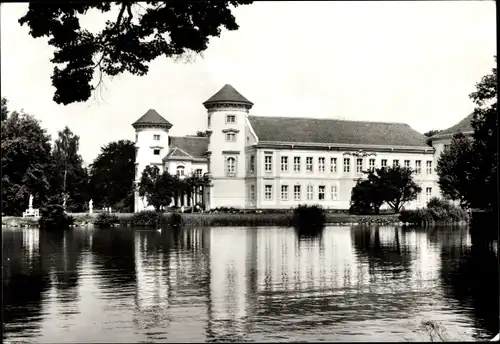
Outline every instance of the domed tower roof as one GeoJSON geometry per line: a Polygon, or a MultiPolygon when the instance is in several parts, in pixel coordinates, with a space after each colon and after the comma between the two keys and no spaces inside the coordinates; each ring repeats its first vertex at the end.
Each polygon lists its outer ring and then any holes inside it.
{"type": "Polygon", "coordinates": [[[253,103],[240,94],[232,85],[226,84],[219,91],[206,101],[202,104],[206,107],[219,103],[231,103],[233,104],[244,105],[249,108],[253,107],[253,103]]]}
{"type": "Polygon", "coordinates": [[[169,130],[173,125],[160,115],[154,109],[150,109],[141,117],[135,122],[131,125],[135,128],[152,126],[155,127],[163,127],[169,130]]]}

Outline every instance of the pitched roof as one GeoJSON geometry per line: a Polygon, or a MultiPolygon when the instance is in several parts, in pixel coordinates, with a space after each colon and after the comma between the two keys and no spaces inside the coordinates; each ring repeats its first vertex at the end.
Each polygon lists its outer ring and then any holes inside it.
{"type": "MultiPolygon", "coordinates": [[[[208,146],[208,138],[204,137],[178,137],[170,136],[170,140],[169,145],[172,154],[176,151],[176,157],[181,157],[182,153],[186,153],[193,158],[198,159],[205,159],[208,146]]],[[[169,157],[170,154],[166,156],[169,157]]]]}
{"type": "Polygon", "coordinates": [[[468,132],[473,131],[472,122],[471,124],[473,117],[473,112],[456,124],[451,127],[450,127],[435,134],[434,136],[442,135],[453,134],[460,132],[465,133],[463,132],[468,132]]]}
{"type": "Polygon", "coordinates": [[[169,129],[173,126],[173,125],[160,115],[159,115],[157,111],[153,109],[149,109],[146,113],[135,122],[132,125],[134,128],[139,125],[163,125],[169,129]]]}
{"type": "Polygon", "coordinates": [[[189,159],[193,159],[193,157],[179,148],[178,147],[174,147],[169,153],[166,157],[167,158],[174,158],[189,159]]]}
{"type": "Polygon", "coordinates": [[[410,127],[409,125],[401,123],[389,123],[324,119],[308,118],[248,116],[249,120],[254,130],[260,141],[283,142],[323,143],[354,144],[398,146],[416,146],[420,147],[427,146],[425,136],[410,127]]]}
{"type": "Polygon", "coordinates": [[[219,91],[206,101],[202,104],[207,105],[219,102],[225,102],[240,103],[250,105],[250,106],[254,104],[240,94],[232,85],[226,84],[219,91]]]}

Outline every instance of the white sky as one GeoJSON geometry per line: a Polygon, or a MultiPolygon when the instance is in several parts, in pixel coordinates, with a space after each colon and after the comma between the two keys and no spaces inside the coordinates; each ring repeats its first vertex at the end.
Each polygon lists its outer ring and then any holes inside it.
{"type": "MultiPolygon", "coordinates": [[[[106,81],[104,91],[87,102],[62,106],[52,101],[54,91],[50,78],[53,68],[49,61],[53,52],[44,39],[34,39],[28,35],[28,27],[20,27],[17,21],[26,11],[27,3],[2,3],[1,11],[1,94],[8,99],[9,110],[23,110],[36,116],[53,137],[67,124],[81,139],[81,153],[87,163],[92,162],[104,144],[115,140],[136,138],[131,124],[152,107],[173,124],[171,135],[187,135],[205,129],[207,121],[202,103],[228,82],[255,104],[251,114],[263,116],[293,116],[360,120],[405,122],[421,132],[449,127],[470,113],[475,107],[468,97],[475,85],[495,65],[496,43],[495,3],[490,1],[371,2],[309,2],[259,2],[237,8],[234,13],[240,29],[232,32],[224,31],[220,38],[213,38],[203,56],[190,63],[175,62],[162,58],[153,61],[148,76],[140,77],[125,74],[106,81]]],[[[85,22],[97,23],[89,16],[85,22]]]]}

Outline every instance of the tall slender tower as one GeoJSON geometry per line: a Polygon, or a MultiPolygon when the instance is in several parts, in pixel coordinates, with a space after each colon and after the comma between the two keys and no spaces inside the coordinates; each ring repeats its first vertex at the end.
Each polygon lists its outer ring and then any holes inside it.
{"type": "Polygon", "coordinates": [[[134,212],[138,212],[145,209],[149,208],[147,201],[139,196],[138,187],[137,187],[145,167],[149,165],[156,165],[163,173],[163,163],[162,159],[168,154],[169,140],[169,130],[173,125],[155,111],[156,110],[150,109],[140,118],[132,124],[136,132],[135,147],[136,147],[135,170],[135,181],[136,189],[134,195],[134,212]]]}
{"type": "Polygon", "coordinates": [[[208,129],[209,133],[208,156],[208,170],[212,178],[212,186],[207,196],[210,208],[225,207],[245,208],[245,161],[245,131],[248,113],[253,104],[230,85],[226,85],[209,99],[203,103],[208,112],[208,129]]]}

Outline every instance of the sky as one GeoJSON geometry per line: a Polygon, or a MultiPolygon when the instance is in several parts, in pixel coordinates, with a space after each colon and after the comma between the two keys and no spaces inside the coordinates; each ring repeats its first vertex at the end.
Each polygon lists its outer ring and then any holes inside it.
{"type": "MultiPolygon", "coordinates": [[[[54,138],[66,125],[80,137],[80,151],[86,163],[91,163],[106,143],[122,139],[136,140],[132,124],[149,109],[154,109],[174,125],[169,134],[177,136],[193,134],[207,127],[207,113],[202,103],[226,84],[230,84],[254,104],[250,114],[260,116],[307,117],[406,123],[422,133],[432,129],[444,129],[453,125],[472,112],[474,105],[467,95],[475,90],[475,84],[495,66],[496,42],[496,26],[495,3],[491,1],[327,2],[258,2],[236,8],[233,13],[240,28],[236,31],[223,31],[220,37],[211,38],[208,48],[203,55],[190,60],[176,61],[162,57],[152,61],[148,75],[142,77],[125,74],[105,79],[104,86],[85,103],[58,105],[52,100],[54,92],[50,79],[54,66],[49,62],[53,52],[46,39],[33,39],[27,27],[18,25],[18,19],[28,10],[26,3],[3,3],[0,8],[1,58],[1,96],[7,98],[9,110],[22,110],[35,116],[54,138]]],[[[102,15],[91,13],[82,19],[82,25],[96,31],[103,25],[102,15]]]]}

